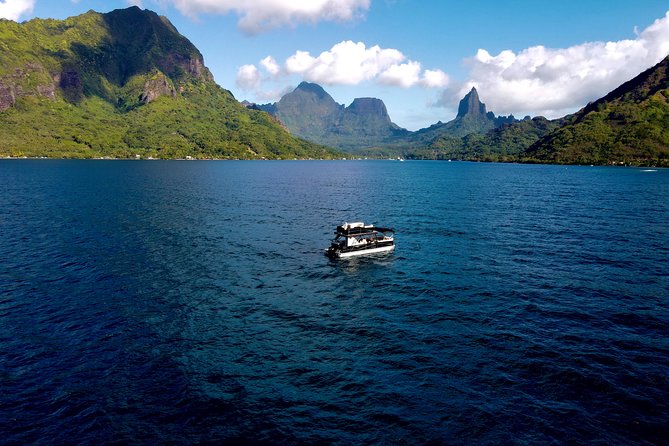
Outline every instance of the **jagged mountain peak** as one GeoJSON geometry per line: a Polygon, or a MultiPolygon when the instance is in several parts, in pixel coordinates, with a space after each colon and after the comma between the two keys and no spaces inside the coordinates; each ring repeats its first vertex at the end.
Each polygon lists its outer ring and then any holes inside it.
{"type": "Polygon", "coordinates": [[[277,103],[261,105],[259,108],[275,116],[294,134],[308,140],[337,147],[346,150],[352,150],[382,145],[390,138],[407,132],[392,122],[384,102],[377,98],[364,97],[355,99],[348,107],[338,103],[318,84],[304,81],[300,83],[293,91],[283,96],[277,103]]]}
{"type": "Polygon", "coordinates": [[[387,109],[383,101],[377,98],[366,98],[355,98],[351,104],[347,108],[348,111],[359,114],[371,114],[386,118],[390,121],[390,117],[388,115],[387,109]]]}
{"type": "Polygon", "coordinates": [[[466,116],[481,117],[485,117],[487,112],[485,104],[481,102],[477,90],[473,86],[469,93],[461,100],[459,104],[457,118],[463,118],[466,116]]]}
{"type": "Polygon", "coordinates": [[[304,92],[313,94],[321,99],[332,99],[330,95],[319,85],[315,83],[310,83],[303,80],[296,88],[293,92],[304,92]]]}
{"type": "Polygon", "coordinates": [[[76,157],[108,156],[131,157],[143,156],[178,157],[262,158],[327,156],[321,148],[293,137],[275,120],[256,110],[240,106],[230,92],[217,85],[204,63],[201,52],[165,18],[152,11],[131,7],[104,13],[92,11],[63,20],[35,19],[21,23],[0,20],[0,103],[0,131],[3,141],[0,154],[14,155],[76,157]]]}

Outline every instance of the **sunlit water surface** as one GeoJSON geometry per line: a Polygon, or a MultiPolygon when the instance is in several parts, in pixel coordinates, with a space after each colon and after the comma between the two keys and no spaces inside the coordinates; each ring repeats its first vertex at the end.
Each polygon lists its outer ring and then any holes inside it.
{"type": "Polygon", "coordinates": [[[667,442],[669,412],[669,170],[651,169],[383,161],[235,162],[14,161],[0,161],[0,431],[6,444],[118,443],[423,444],[602,444],[649,445],[667,442]],[[358,220],[396,228],[396,251],[390,254],[332,262],[322,254],[337,223],[358,220]]]}

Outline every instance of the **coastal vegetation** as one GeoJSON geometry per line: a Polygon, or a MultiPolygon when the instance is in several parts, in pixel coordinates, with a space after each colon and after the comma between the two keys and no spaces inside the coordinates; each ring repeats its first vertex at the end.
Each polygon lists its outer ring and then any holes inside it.
{"type": "Polygon", "coordinates": [[[604,97],[588,105],[578,112],[567,118],[564,124],[529,147],[523,154],[527,157],[555,163],[651,165],[660,166],[669,166],[669,56],[663,61],[622,85],[604,97]]]}
{"type": "Polygon", "coordinates": [[[278,117],[293,133],[318,142],[329,142],[339,149],[364,157],[403,157],[409,159],[450,159],[482,161],[573,164],[600,164],[669,166],[669,57],[658,64],[574,114],[551,120],[541,117],[517,119],[512,116],[498,116],[487,110],[474,89],[461,100],[456,118],[446,123],[439,122],[429,127],[413,132],[401,129],[391,122],[385,111],[385,106],[376,108],[374,115],[383,116],[383,120],[359,119],[371,125],[357,126],[350,124],[353,115],[348,114],[348,122],[339,118],[333,126],[331,116],[340,116],[345,107],[338,104],[321,88],[312,84],[300,86],[277,103],[264,108],[278,117]]]}
{"type": "Polygon", "coordinates": [[[0,157],[66,157],[267,159],[365,157],[403,157],[409,159],[452,159],[482,161],[669,166],[669,57],[575,114],[556,119],[498,116],[486,109],[474,88],[461,100],[456,119],[412,132],[393,124],[382,100],[374,98],[356,98],[348,107],[337,103],[321,86],[304,82],[274,105],[240,104],[230,92],[216,84],[200,53],[165,17],[134,7],[101,14],[93,11],[64,20],[36,19],[21,24],[0,19],[0,157]]]}
{"type": "Polygon", "coordinates": [[[261,111],[249,109],[239,104],[232,94],[215,83],[199,51],[164,18],[152,12],[133,7],[101,14],[92,11],[63,21],[35,19],[22,24],[0,19],[0,156],[56,157],[75,158],[110,157],[283,159],[288,158],[331,158],[339,155],[338,151],[294,137],[276,119],[261,111]]]}

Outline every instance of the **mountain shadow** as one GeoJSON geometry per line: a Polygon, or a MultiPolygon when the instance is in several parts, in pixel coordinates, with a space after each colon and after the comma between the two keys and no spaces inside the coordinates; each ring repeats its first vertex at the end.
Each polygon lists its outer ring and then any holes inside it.
{"type": "Polygon", "coordinates": [[[236,158],[333,157],[337,152],[292,136],[277,120],[258,110],[249,110],[237,102],[231,93],[216,84],[199,50],[165,18],[151,11],[132,7],[103,14],[92,11],[65,20],[35,19],[22,23],[0,20],[0,88],[0,132],[3,136],[0,155],[11,156],[96,157],[155,157],[236,158]]]}
{"type": "Polygon", "coordinates": [[[275,116],[295,135],[311,141],[354,153],[362,149],[392,144],[394,139],[410,133],[393,123],[382,100],[374,98],[357,98],[347,107],[338,103],[320,86],[314,83],[302,82],[291,92],[283,96],[277,103],[257,106],[275,116]]]}

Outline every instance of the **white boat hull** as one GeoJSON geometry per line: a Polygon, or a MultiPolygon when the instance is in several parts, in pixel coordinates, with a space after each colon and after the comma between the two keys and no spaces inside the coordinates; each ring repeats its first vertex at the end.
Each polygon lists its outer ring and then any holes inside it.
{"type": "Polygon", "coordinates": [[[344,258],[363,255],[385,252],[394,250],[395,246],[394,244],[392,245],[379,247],[367,249],[353,251],[345,252],[338,252],[337,255],[338,258],[344,258]]]}

